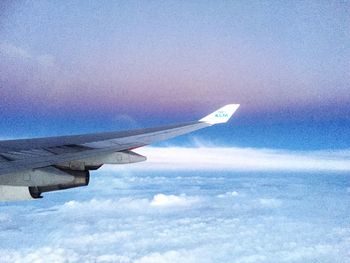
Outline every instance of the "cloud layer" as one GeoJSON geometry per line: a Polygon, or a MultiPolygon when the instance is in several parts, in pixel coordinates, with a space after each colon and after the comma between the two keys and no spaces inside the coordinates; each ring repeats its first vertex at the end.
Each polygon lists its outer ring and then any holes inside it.
{"type": "Polygon", "coordinates": [[[127,170],[122,169],[94,173],[89,187],[48,194],[42,200],[30,202],[2,203],[0,213],[0,255],[3,262],[118,262],[122,263],[205,262],[257,262],[261,263],[288,262],[349,262],[350,223],[348,219],[348,205],[350,201],[347,177],[341,174],[270,173],[214,171],[155,171],[127,170]]]}
{"type": "MultiPolygon", "coordinates": [[[[213,171],[218,170],[245,171],[308,171],[312,172],[321,171],[334,171],[345,172],[350,171],[350,151],[346,150],[330,151],[332,150],[316,151],[295,151],[249,148],[215,147],[147,147],[136,150],[140,154],[147,156],[148,159],[146,163],[135,164],[126,168],[138,169],[169,170],[209,170],[213,171]]],[[[110,165],[109,169],[117,169],[110,165]]]]}

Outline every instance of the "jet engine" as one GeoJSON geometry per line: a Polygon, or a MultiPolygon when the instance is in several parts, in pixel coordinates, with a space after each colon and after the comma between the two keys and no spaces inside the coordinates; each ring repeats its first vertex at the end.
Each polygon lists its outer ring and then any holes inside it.
{"type": "Polygon", "coordinates": [[[147,159],[143,156],[128,150],[124,150],[126,151],[104,154],[91,158],[86,158],[81,160],[77,160],[46,167],[21,171],[14,173],[4,174],[0,176],[0,201],[20,200],[42,198],[42,193],[66,189],[88,185],[90,175],[89,170],[96,170],[104,164],[121,164],[141,162],[147,159]]]}
{"type": "MultiPolygon", "coordinates": [[[[42,198],[41,194],[47,192],[72,188],[83,186],[88,186],[90,175],[88,170],[84,171],[80,171],[65,169],[60,169],[52,167],[48,167],[46,168],[33,170],[21,173],[11,174],[12,177],[16,177],[17,181],[17,185],[0,185],[0,201],[5,201],[24,200],[42,198]]],[[[4,183],[6,183],[4,179],[4,183]]]]}
{"type": "Polygon", "coordinates": [[[71,170],[61,170],[64,172],[73,176],[74,178],[72,182],[58,184],[45,186],[33,186],[29,187],[29,191],[31,196],[36,199],[37,198],[42,198],[41,194],[45,192],[48,192],[73,188],[77,187],[86,186],[89,184],[90,174],[88,170],[83,171],[71,170]]]}

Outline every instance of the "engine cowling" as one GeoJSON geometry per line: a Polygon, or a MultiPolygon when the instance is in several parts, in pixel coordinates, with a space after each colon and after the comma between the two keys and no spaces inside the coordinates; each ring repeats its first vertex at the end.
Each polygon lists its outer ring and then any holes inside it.
{"type": "Polygon", "coordinates": [[[30,192],[29,187],[21,186],[16,186],[0,185],[0,201],[12,201],[27,200],[34,199],[30,192]]]}
{"type": "Polygon", "coordinates": [[[50,184],[38,186],[20,186],[4,185],[0,185],[0,201],[5,201],[28,200],[33,199],[42,198],[42,193],[72,188],[84,186],[88,186],[90,177],[89,171],[82,171],[68,170],[58,169],[63,173],[70,176],[71,180],[66,182],[67,181],[60,181],[60,183],[54,181],[50,184]]]}
{"type": "Polygon", "coordinates": [[[29,187],[29,191],[32,197],[35,198],[42,198],[41,194],[45,192],[49,192],[54,191],[63,190],[77,187],[86,186],[89,184],[90,176],[90,174],[88,170],[84,171],[68,170],[62,170],[65,172],[73,176],[74,178],[73,182],[59,184],[44,186],[33,186],[29,187]]]}
{"type": "Polygon", "coordinates": [[[104,164],[122,164],[140,162],[147,159],[143,156],[128,150],[124,151],[104,154],[91,158],[87,158],[82,160],[78,160],[42,168],[20,171],[15,173],[5,174],[0,176],[0,201],[21,200],[42,198],[42,193],[67,189],[84,186],[88,185],[90,176],[89,170],[97,169],[104,164]]]}
{"type": "Polygon", "coordinates": [[[51,166],[42,168],[26,170],[8,174],[4,174],[0,176],[0,185],[19,186],[45,186],[52,185],[69,183],[75,180],[74,179],[73,175],[67,172],[67,170],[56,168],[51,166]]]}

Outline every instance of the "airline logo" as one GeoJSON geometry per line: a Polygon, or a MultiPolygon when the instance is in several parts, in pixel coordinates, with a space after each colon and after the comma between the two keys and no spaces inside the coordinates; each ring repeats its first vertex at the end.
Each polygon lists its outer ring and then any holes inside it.
{"type": "Polygon", "coordinates": [[[220,118],[228,118],[228,114],[224,111],[218,111],[215,115],[215,117],[220,118]]]}

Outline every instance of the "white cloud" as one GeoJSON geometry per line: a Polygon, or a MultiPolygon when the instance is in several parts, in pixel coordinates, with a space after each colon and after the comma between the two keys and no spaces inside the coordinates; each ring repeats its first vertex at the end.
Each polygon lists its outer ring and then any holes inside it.
{"type": "Polygon", "coordinates": [[[289,177],[282,172],[274,173],[237,172],[210,170],[187,171],[135,170],[120,166],[118,172],[105,170],[99,171],[93,174],[89,187],[70,190],[44,195],[44,199],[35,202],[11,203],[1,205],[0,222],[0,257],[2,262],[86,262],[148,263],[181,262],[187,263],[240,262],[278,263],[283,262],[295,263],[310,262],[349,262],[350,230],[347,220],[349,197],[344,174],[327,177],[327,173],[303,174],[299,173],[289,177]]]}
{"type": "Polygon", "coordinates": [[[257,254],[252,254],[254,255],[243,256],[237,259],[236,262],[239,263],[255,263],[266,262],[266,256],[257,254]]]}
{"type": "Polygon", "coordinates": [[[190,251],[182,250],[184,251],[168,251],[164,253],[153,253],[144,256],[139,259],[135,260],[135,262],[133,263],[172,263],[176,262],[199,263],[207,262],[207,259],[202,258],[198,257],[199,256],[195,254],[190,251]]]}
{"type": "Polygon", "coordinates": [[[229,197],[233,198],[231,197],[235,197],[239,196],[239,193],[237,191],[233,191],[231,192],[227,192],[224,194],[219,194],[218,197],[221,198],[229,197]]]}
{"type": "Polygon", "coordinates": [[[197,204],[201,201],[198,197],[192,196],[188,196],[184,194],[178,195],[168,195],[160,193],[154,195],[151,199],[145,198],[130,198],[130,197],[115,199],[96,199],[94,198],[90,200],[81,202],[73,200],[67,202],[60,206],[56,207],[60,212],[65,213],[75,213],[75,211],[94,211],[100,213],[151,213],[156,210],[159,211],[165,209],[164,211],[176,210],[192,206],[197,204]]]}
{"type": "Polygon", "coordinates": [[[9,221],[11,219],[10,215],[4,213],[0,213],[0,224],[2,222],[9,221]]]}
{"type": "MultiPolygon", "coordinates": [[[[157,147],[145,147],[137,150],[138,153],[147,156],[148,159],[146,163],[141,163],[129,165],[127,169],[174,170],[225,170],[248,171],[308,171],[312,172],[319,171],[350,171],[350,151],[292,151],[264,149],[225,147],[197,147],[193,148],[179,147],[169,147],[165,148],[157,147]]],[[[113,169],[110,165],[107,169],[113,169]]],[[[114,169],[120,169],[119,167],[114,169]]]]}
{"type": "Polygon", "coordinates": [[[33,250],[27,250],[29,249],[21,250],[0,250],[1,261],[4,262],[27,263],[38,263],[53,262],[57,263],[74,262],[79,262],[79,255],[72,250],[46,246],[33,250]]]}
{"type": "Polygon", "coordinates": [[[119,263],[129,263],[131,262],[130,258],[126,257],[127,256],[123,256],[112,254],[105,254],[107,255],[103,255],[96,257],[96,258],[95,262],[100,263],[108,262],[119,263]]]}
{"type": "Polygon", "coordinates": [[[190,205],[198,201],[196,198],[192,198],[188,197],[185,195],[175,196],[177,195],[170,195],[158,194],[154,196],[150,204],[152,206],[160,207],[179,206],[183,206],[190,205]]]}
{"type": "Polygon", "coordinates": [[[276,208],[280,206],[281,206],[282,202],[281,200],[270,198],[260,198],[259,200],[259,204],[264,207],[269,208],[276,208]]]}

